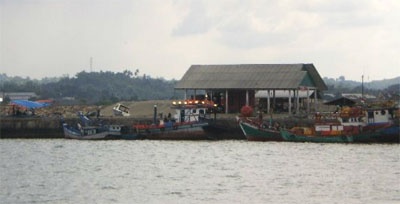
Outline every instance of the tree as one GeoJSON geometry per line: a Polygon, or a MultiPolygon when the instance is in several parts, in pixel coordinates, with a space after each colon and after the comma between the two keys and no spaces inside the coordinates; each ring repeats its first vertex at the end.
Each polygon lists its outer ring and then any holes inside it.
{"type": "Polygon", "coordinates": [[[130,78],[134,75],[133,74],[130,70],[124,70],[123,73],[124,75],[130,78]]]}

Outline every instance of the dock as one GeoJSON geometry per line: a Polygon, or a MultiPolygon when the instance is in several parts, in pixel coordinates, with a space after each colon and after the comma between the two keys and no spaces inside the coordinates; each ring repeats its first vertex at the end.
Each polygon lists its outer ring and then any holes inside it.
{"type": "MultiPolygon", "coordinates": [[[[13,138],[26,138],[30,139],[39,138],[47,138],[51,139],[64,138],[61,121],[61,117],[0,117],[0,139],[13,138]]],[[[236,119],[237,114],[219,114],[216,119],[217,120],[211,122],[209,127],[205,131],[214,138],[225,140],[244,140],[246,139],[239,126],[236,119]]],[[[152,117],[113,117],[109,116],[107,117],[103,117],[95,118],[94,120],[103,124],[113,124],[124,125],[130,127],[136,124],[152,124],[152,117]]],[[[306,119],[291,117],[293,118],[288,118],[286,114],[284,115],[277,115],[273,120],[285,124],[288,129],[289,128],[298,125],[308,125],[312,122],[306,119]]],[[[77,124],[81,120],[77,117],[69,117],[62,119],[69,124],[77,124]]],[[[269,119],[264,117],[264,123],[268,123],[269,119]]]]}

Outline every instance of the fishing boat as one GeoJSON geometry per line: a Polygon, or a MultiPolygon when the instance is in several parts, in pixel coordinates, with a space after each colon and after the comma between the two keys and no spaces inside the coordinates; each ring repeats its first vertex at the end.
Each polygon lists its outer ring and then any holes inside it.
{"type": "Polygon", "coordinates": [[[152,124],[134,124],[133,127],[134,131],[140,136],[147,139],[172,140],[198,140],[213,139],[203,129],[208,126],[211,119],[210,114],[214,106],[213,102],[206,100],[202,101],[196,100],[186,100],[184,101],[176,101],[172,103],[171,110],[174,111],[174,114],[169,113],[165,118],[161,115],[157,118],[157,105],[154,106],[154,114],[152,124]]]}
{"type": "Polygon", "coordinates": [[[277,122],[273,122],[272,115],[271,113],[269,120],[266,124],[263,119],[263,115],[261,111],[258,111],[258,117],[252,117],[254,111],[252,107],[246,105],[241,108],[240,112],[240,116],[237,116],[236,119],[238,123],[241,130],[248,141],[284,141],[280,134],[280,124],[277,122]]]}
{"type": "Polygon", "coordinates": [[[364,111],[364,116],[366,119],[365,125],[360,125],[359,127],[362,132],[374,132],[379,134],[364,134],[354,135],[354,142],[361,143],[399,143],[400,138],[399,109],[383,107],[378,108],[377,107],[373,108],[366,108],[364,111]]]}
{"type": "Polygon", "coordinates": [[[325,114],[315,113],[315,124],[310,127],[295,127],[289,130],[284,129],[280,131],[282,136],[286,141],[303,142],[315,142],[338,143],[348,143],[352,142],[357,143],[361,143],[380,142],[387,141],[389,136],[385,136],[386,132],[390,137],[393,133],[386,128],[392,127],[393,123],[390,121],[386,111],[382,110],[378,112],[373,110],[368,110],[357,107],[350,108],[346,107],[340,112],[333,114],[325,114]]]}
{"type": "Polygon", "coordinates": [[[343,134],[343,125],[335,123],[329,124],[328,122],[323,124],[316,124],[312,127],[295,127],[289,130],[283,129],[280,130],[281,135],[285,141],[296,142],[306,142],[327,143],[346,143],[353,142],[353,138],[351,134],[343,134]]]}
{"type": "Polygon", "coordinates": [[[123,116],[127,117],[130,116],[129,108],[126,106],[119,103],[113,107],[113,112],[114,116],[123,116]]]}
{"type": "Polygon", "coordinates": [[[63,123],[64,138],[69,139],[90,140],[98,140],[117,139],[121,139],[121,126],[116,125],[104,126],[83,126],[78,123],[77,127],[70,126],[69,124],[65,123],[63,123]]]}
{"type": "Polygon", "coordinates": [[[237,117],[237,120],[241,129],[245,136],[248,141],[283,141],[283,139],[280,133],[279,128],[280,130],[279,123],[274,123],[274,125],[268,124],[266,124],[261,121],[257,119],[251,119],[247,117],[245,118],[241,118],[237,117]]]}
{"type": "Polygon", "coordinates": [[[142,138],[137,134],[132,132],[130,128],[124,125],[108,124],[94,124],[96,123],[81,112],[78,112],[78,115],[81,121],[74,126],[68,124],[62,120],[62,124],[63,128],[64,136],[67,139],[91,140],[98,140],[121,139],[125,139],[129,140],[138,139],[142,138]]]}

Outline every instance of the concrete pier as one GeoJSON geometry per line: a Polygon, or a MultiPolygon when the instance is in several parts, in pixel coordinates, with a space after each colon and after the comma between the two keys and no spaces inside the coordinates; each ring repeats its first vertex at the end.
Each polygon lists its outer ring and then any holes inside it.
{"type": "MultiPolygon", "coordinates": [[[[52,117],[0,117],[0,138],[64,138],[61,121],[61,117],[54,116],[52,117]]],[[[212,138],[221,139],[233,139],[244,140],[246,139],[239,126],[236,120],[236,114],[222,114],[217,116],[215,121],[211,122],[209,126],[205,128],[206,133],[210,135],[212,138]]],[[[113,124],[124,125],[131,127],[136,124],[152,124],[154,120],[150,117],[145,117],[141,118],[133,117],[101,117],[99,118],[93,118],[93,124],[113,124]]],[[[290,128],[296,126],[311,126],[312,121],[305,119],[298,119],[284,115],[280,116],[278,115],[273,119],[285,127],[290,128]]],[[[81,122],[79,118],[72,117],[63,119],[67,123],[72,125],[81,122]]],[[[264,118],[264,122],[268,122],[269,118],[264,118]]]]}
{"type": "MultiPolygon", "coordinates": [[[[61,118],[55,117],[2,117],[0,120],[0,138],[64,138],[61,121],[61,118]]],[[[210,134],[215,134],[215,138],[222,139],[245,139],[245,138],[234,118],[222,118],[213,123],[206,131],[210,134]]],[[[94,123],[99,122],[103,124],[116,124],[130,126],[137,124],[151,124],[153,119],[149,118],[116,117],[115,117],[102,117],[94,119],[94,123]]],[[[75,124],[81,121],[79,118],[65,118],[64,121],[69,124],[75,124]]]]}

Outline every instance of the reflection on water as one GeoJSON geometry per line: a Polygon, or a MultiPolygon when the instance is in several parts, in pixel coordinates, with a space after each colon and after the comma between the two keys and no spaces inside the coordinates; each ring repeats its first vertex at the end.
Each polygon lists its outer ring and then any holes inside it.
{"type": "Polygon", "coordinates": [[[216,203],[400,203],[400,145],[317,144],[308,143],[225,141],[83,141],[57,139],[49,140],[4,140],[0,141],[0,200],[4,203],[216,203]]]}

